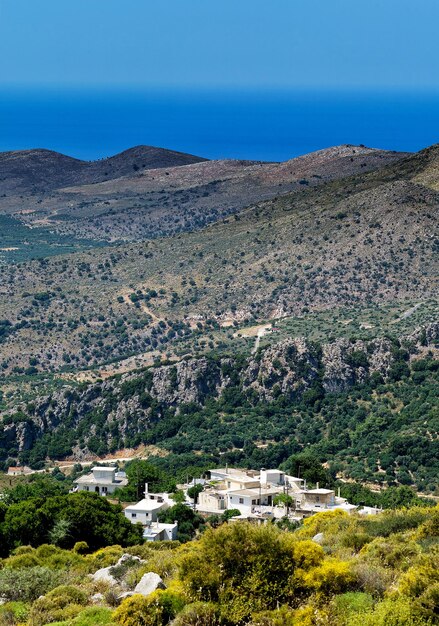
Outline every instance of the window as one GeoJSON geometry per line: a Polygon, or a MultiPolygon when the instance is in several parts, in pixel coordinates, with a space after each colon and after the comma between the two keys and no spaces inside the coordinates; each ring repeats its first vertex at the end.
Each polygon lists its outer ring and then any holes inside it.
{"type": "Polygon", "coordinates": [[[135,513],[133,513],[131,514],[132,518],[136,518],[137,516],[137,514],[135,513]]]}
{"type": "Polygon", "coordinates": [[[256,500],[252,500],[252,505],[256,505],[256,500]]]}
{"type": "Polygon", "coordinates": [[[244,498],[239,498],[239,504],[244,504],[244,498]]]}

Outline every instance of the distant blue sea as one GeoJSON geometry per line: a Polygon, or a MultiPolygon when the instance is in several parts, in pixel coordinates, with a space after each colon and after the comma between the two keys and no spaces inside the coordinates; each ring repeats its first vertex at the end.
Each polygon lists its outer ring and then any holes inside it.
{"type": "Polygon", "coordinates": [[[364,144],[373,147],[397,150],[415,151],[439,141],[439,93],[292,91],[288,92],[188,91],[184,92],[23,90],[0,91],[0,151],[44,147],[89,160],[106,157],[138,144],[146,144],[169,148],[212,158],[237,158],[271,160],[283,160],[315,150],[343,143],[364,144]]]}

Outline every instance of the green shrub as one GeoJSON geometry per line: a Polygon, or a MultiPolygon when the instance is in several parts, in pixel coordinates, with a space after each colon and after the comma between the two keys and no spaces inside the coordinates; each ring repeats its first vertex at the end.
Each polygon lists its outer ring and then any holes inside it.
{"type": "Polygon", "coordinates": [[[89,549],[89,548],[88,544],[84,541],[79,541],[74,544],[73,549],[74,553],[82,554],[86,553],[89,549]]]}
{"type": "Polygon", "coordinates": [[[60,581],[60,573],[52,570],[46,567],[36,566],[38,567],[31,567],[20,570],[6,568],[0,571],[0,596],[10,601],[20,600],[25,602],[32,601],[56,587],[60,581]]]}
{"type": "Polygon", "coordinates": [[[3,626],[3,624],[14,624],[18,622],[23,622],[27,620],[29,613],[29,605],[22,602],[17,601],[15,602],[8,602],[0,606],[0,624],[3,626]]]}
{"type": "Polygon", "coordinates": [[[113,620],[113,613],[110,609],[103,607],[89,607],[79,613],[77,617],[72,621],[72,626],[115,626],[115,622],[113,620]]]}
{"type": "Polygon", "coordinates": [[[117,609],[114,614],[114,621],[122,626],[161,626],[160,612],[156,612],[152,613],[150,609],[150,605],[148,601],[144,596],[136,594],[124,600],[117,609]]]}
{"type": "Polygon", "coordinates": [[[196,602],[186,606],[177,616],[173,622],[173,626],[221,626],[225,623],[221,618],[219,608],[216,604],[205,602],[196,602]]]}
{"type": "Polygon", "coordinates": [[[346,622],[346,626],[375,626],[431,626],[432,622],[428,619],[423,618],[415,608],[412,603],[406,599],[400,599],[396,600],[386,600],[377,604],[373,610],[369,612],[351,616],[346,622]]]}
{"type": "Polygon", "coordinates": [[[72,620],[81,612],[83,607],[88,602],[88,596],[82,590],[77,587],[67,585],[63,585],[54,589],[45,596],[37,599],[33,605],[30,615],[32,626],[42,626],[51,622],[72,620]]]}
{"type": "Polygon", "coordinates": [[[339,618],[346,619],[355,614],[356,615],[370,611],[373,607],[374,603],[373,598],[370,594],[361,592],[348,592],[343,594],[336,596],[332,602],[332,609],[334,614],[339,618]]]}

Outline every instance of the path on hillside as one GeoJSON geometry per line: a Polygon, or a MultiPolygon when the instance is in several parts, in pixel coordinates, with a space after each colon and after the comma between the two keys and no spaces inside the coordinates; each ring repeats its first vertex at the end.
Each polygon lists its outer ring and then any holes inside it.
{"type": "Polygon", "coordinates": [[[402,313],[400,317],[396,319],[393,323],[397,323],[404,320],[408,318],[415,313],[417,309],[421,306],[422,303],[418,303],[403,313],[402,313]]]}
{"type": "Polygon", "coordinates": [[[254,347],[252,351],[252,354],[255,354],[259,348],[261,338],[266,334],[267,330],[266,326],[258,330],[254,347]]]}

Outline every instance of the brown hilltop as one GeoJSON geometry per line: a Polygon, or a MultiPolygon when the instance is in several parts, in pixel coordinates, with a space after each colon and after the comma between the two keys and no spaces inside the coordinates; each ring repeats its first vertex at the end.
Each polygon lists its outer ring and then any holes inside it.
{"type": "Polygon", "coordinates": [[[38,193],[45,192],[72,184],[88,184],[100,182],[112,178],[118,178],[139,170],[154,168],[171,167],[204,161],[205,159],[176,151],[148,146],[136,146],[111,157],[95,161],[83,161],[54,151],[43,149],[37,149],[7,152],[0,153],[0,193],[38,193]]]}

